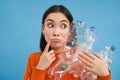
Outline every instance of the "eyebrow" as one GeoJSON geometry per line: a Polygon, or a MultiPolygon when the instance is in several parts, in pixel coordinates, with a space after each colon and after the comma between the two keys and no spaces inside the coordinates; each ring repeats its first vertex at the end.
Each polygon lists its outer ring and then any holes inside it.
{"type": "Polygon", "coordinates": [[[61,20],[61,22],[64,22],[68,23],[68,21],[66,20],[61,20]]]}
{"type": "MultiPolygon", "coordinates": [[[[55,22],[54,21],[53,19],[52,19],[47,19],[46,22],[49,21],[55,22]]],[[[64,22],[69,23],[67,20],[62,20],[59,22],[64,22]]]]}
{"type": "Polygon", "coordinates": [[[55,21],[51,19],[47,19],[46,22],[49,21],[50,21],[54,22],[55,21]]]}

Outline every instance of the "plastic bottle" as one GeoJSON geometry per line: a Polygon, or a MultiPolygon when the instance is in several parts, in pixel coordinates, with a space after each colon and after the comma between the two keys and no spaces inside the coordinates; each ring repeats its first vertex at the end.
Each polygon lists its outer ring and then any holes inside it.
{"type": "Polygon", "coordinates": [[[116,47],[113,45],[109,46],[107,46],[104,48],[103,49],[100,53],[107,61],[107,63],[109,66],[112,62],[112,57],[115,51],[116,47]]]}
{"type": "Polygon", "coordinates": [[[80,43],[78,46],[78,47],[84,49],[82,50],[91,51],[92,50],[95,44],[96,40],[96,31],[95,27],[91,27],[89,28],[88,28],[85,30],[85,34],[83,38],[84,38],[84,42],[80,43]]]}
{"type": "Polygon", "coordinates": [[[72,73],[73,73],[73,76],[76,77],[80,77],[81,73],[82,75],[85,70],[82,67],[82,63],[79,59],[78,61],[78,55],[82,53],[81,52],[82,50],[86,50],[88,51],[92,50],[94,45],[96,36],[95,29],[94,27],[88,28],[85,27],[85,22],[79,21],[78,20],[75,24],[74,22],[71,32],[70,45],[69,45],[66,47],[70,50],[64,54],[60,53],[59,58],[48,71],[48,72],[50,76],[51,77],[55,79],[53,80],[60,80],[67,72],[72,73]],[[78,46],[75,46],[75,50],[76,49],[74,52],[73,46],[76,45],[78,46]],[[74,33],[75,31],[76,29],[76,34],[74,33]],[[82,40],[82,44],[81,42],[82,40]]]}
{"type": "MultiPolygon", "coordinates": [[[[79,43],[79,47],[83,49],[84,50],[91,52],[92,52],[94,45],[95,47],[96,39],[96,31],[95,27],[92,26],[92,27],[86,29],[85,35],[84,38],[85,39],[84,42],[83,41],[80,45],[79,43]]],[[[81,80],[97,80],[97,76],[94,74],[85,70],[84,68],[81,74],[80,73],[81,80]]]]}
{"type": "MultiPolygon", "coordinates": [[[[115,51],[116,47],[112,45],[113,46],[106,46],[104,49],[103,47],[103,51],[102,49],[100,53],[107,61],[108,67],[112,62],[112,57],[115,51]]],[[[90,72],[84,71],[81,75],[81,80],[97,80],[97,75],[94,74],[90,72]]]]}
{"type": "Polygon", "coordinates": [[[73,47],[77,45],[78,43],[83,42],[83,38],[85,33],[86,28],[85,23],[84,21],[79,21],[78,20],[74,21],[71,25],[72,27],[71,28],[71,33],[70,31],[71,35],[69,39],[68,44],[67,46],[72,48],[73,47]]]}
{"type": "Polygon", "coordinates": [[[91,28],[86,28],[83,33],[84,33],[83,38],[84,41],[83,42],[78,44],[77,47],[77,49],[75,55],[73,57],[72,62],[70,67],[71,67],[69,71],[71,74],[72,72],[74,77],[78,77],[84,73],[84,72],[87,73],[83,68],[82,65],[83,65],[81,61],[78,59],[78,55],[81,54],[82,50],[91,51],[93,48],[95,43],[96,37],[95,27],[89,27],[91,28]]]}
{"type": "Polygon", "coordinates": [[[77,20],[75,24],[76,31],[77,35],[77,39],[82,39],[84,36],[86,28],[85,22],[83,21],[79,21],[77,20]]]}
{"type": "Polygon", "coordinates": [[[55,62],[54,63],[49,69],[48,71],[49,77],[50,77],[55,80],[61,80],[62,77],[67,73],[69,68],[68,67],[70,64],[72,60],[72,56],[73,57],[71,53],[73,52],[71,51],[66,51],[66,53],[64,53],[64,52],[59,54],[58,56],[58,60],[55,62]]]}

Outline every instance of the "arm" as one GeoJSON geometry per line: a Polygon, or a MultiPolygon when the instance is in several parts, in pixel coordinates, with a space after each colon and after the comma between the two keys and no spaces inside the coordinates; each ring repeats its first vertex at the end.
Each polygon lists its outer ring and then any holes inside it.
{"type": "Polygon", "coordinates": [[[29,58],[28,61],[25,75],[23,79],[24,80],[45,80],[46,73],[48,68],[51,64],[56,58],[55,59],[55,54],[53,50],[47,51],[49,50],[50,42],[46,45],[45,49],[41,55],[39,54],[40,55],[36,54],[32,54],[29,58]]]}
{"type": "Polygon", "coordinates": [[[109,74],[105,76],[97,76],[97,79],[100,80],[111,80],[111,73],[109,69],[109,74]]]}
{"type": "Polygon", "coordinates": [[[46,71],[44,70],[40,70],[36,68],[36,64],[34,63],[37,63],[35,59],[35,56],[33,54],[31,55],[30,56],[28,59],[26,70],[25,74],[23,78],[23,80],[45,80],[44,77],[45,79],[46,71]]]}
{"type": "Polygon", "coordinates": [[[104,76],[98,76],[97,79],[100,80],[111,80],[111,74],[104,76]]]}

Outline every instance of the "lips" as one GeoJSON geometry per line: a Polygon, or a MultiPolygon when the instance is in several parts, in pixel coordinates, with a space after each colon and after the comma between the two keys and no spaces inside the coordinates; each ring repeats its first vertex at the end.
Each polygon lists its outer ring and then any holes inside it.
{"type": "Polygon", "coordinates": [[[52,42],[59,43],[62,41],[59,39],[52,39],[52,42]]]}

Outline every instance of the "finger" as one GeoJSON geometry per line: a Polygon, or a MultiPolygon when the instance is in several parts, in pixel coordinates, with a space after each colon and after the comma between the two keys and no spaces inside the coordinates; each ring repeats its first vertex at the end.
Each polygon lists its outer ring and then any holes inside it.
{"type": "Polygon", "coordinates": [[[53,57],[51,61],[52,62],[57,58],[55,57],[53,57]]]}
{"type": "Polygon", "coordinates": [[[93,59],[93,60],[97,58],[96,57],[90,53],[86,51],[83,50],[82,52],[86,55],[93,59]]]}
{"type": "Polygon", "coordinates": [[[96,52],[94,53],[96,57],[100,59],[105,61],[106,62],[108,61],[103,57],[101,56],[103,55],[97,54],[96,52]]]}
{"type": "Polygon", "coordinates": [[[83,65],[81,66],[88,71],[90,71],[91,72],[94,68],[93,64],[92,64],[85,60],[81,57],[80,56],[80,60],[81,60],[83,65]]]}
{"type": "Polygon", "coordinates": [[[48,55],[51,59],[55,57],[55,55],[54,50],[50,50],[48,53],[48,55]]]}
{"type": "Polygon", "coordinates": [[[83,54],[82,54],[79,56],[88,62],[94,64],[93,62],[95,61],[87,55],[83,54]]]}
{"type": "Polygon", "coordinates": [[[48,52],[51,42],[51,41],[50,39],[47,43],[47,44],[43,52],[48,52]]]}
{"type": "Polygon", "coordinates": [[[96,57],[100,59],[105,59],[99,54],[97,54],[96,52],[94,53],[96,57]]]}
{"type": "Polygon", "coordinates": [[[89,67],[88,65],[84,65],[83,68],[90,72],[93,71],[94,68],[89,67]]]}
{"type": "Polygon", "coordinates": [[[93,64],[92,64],[85,59],[81,56],[79,56],[79,59],[82,61],[83,65],[83,66],[88,65],[90,67],[92,67],[93,64]]]}
{"type": "Polygon", "coordinates": [[[55,53],[53,53],[49,55],[51,58],[55,57],[55,53]]]}
{"type": "Polygon", "coordinates": [[[55,54],[54,51],[55,50],[50,50],[48,54],[53,55],[51,54],[55,54]]]}
{"type": "Polygon", "coordinates": [[[55,54],[51,55],[51,58],[54,58],[55,56],[55,54]]]}

